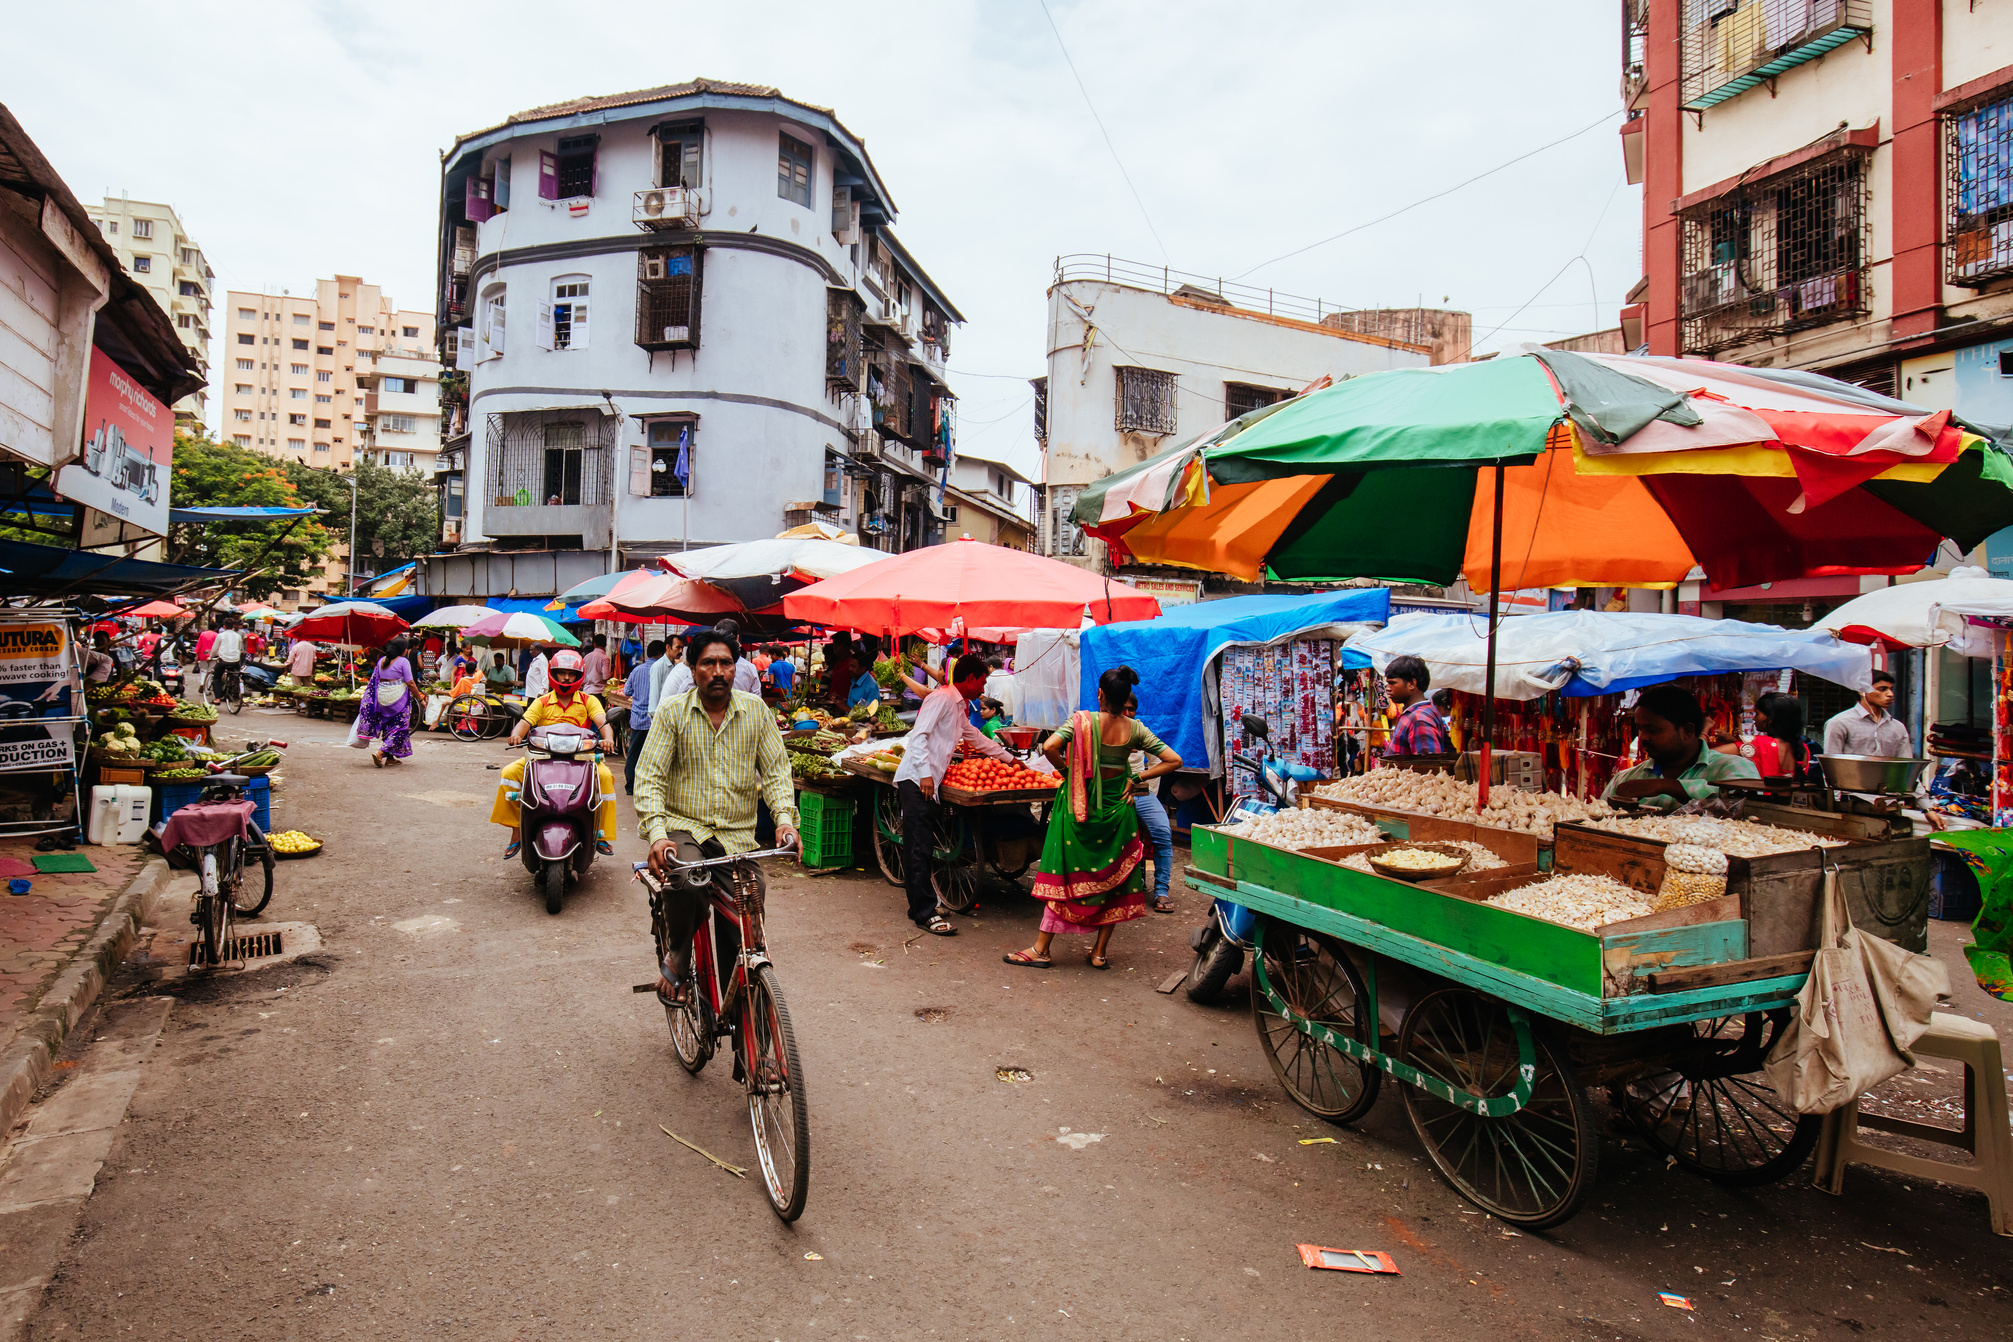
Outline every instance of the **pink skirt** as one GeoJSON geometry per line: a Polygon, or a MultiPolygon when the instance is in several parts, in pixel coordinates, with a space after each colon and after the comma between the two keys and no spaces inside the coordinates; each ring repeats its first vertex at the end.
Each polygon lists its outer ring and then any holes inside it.
{"type": "Polygon", "coordinates": [[[1097,909],[1092,922],[1070,922],[1057,913],[1058,901],[1045,901],[1039,927],[1040,931],[1048,933],[1095,933],[1102,927],[1144,916],[1147,912],[1145,891],[1139,887],[1109,900],[1097,909]]]}

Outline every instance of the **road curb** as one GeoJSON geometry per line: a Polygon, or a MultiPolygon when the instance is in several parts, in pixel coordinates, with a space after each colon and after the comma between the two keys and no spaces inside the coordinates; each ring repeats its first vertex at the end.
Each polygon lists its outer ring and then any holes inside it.
{"type": "Polygon", "coordinates": [[[143,902],[150,899],[169,871],[164,858],[150,858],[112,903],[95,932],[61,972],[0,1058],[0,1138],[10,1131],[28,1105],[75,1024],[94,1001],[130,949],[137,934],[143,902]]]}

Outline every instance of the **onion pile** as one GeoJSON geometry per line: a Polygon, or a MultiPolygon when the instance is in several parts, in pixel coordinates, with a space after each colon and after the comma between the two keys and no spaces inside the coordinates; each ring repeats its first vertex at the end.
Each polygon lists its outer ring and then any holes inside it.
{"type": "Polygon", "coordinates": [[[1565,874],[1499,894],[1486,902],[1511,911],[1587,931],[1594,931],[1607,924],[1644,916],[1653,912],[1652,902],[1641,893],[1609,877],[1586,874],[1565,874]]]}
{"type": "MultiPolygon", "coordinates": [[[[1480,843],[1459,840],[1455,841],[1436,841],[1443,847],[1459,847],[1471,855],[1470,861],[1463,874],[1502,868],[1509,865],[1507,861],[1480,843]]],[[[1339,859],[1339,865],[1367,874],[1377,874],[1369,863],[1367,854],[1355,854],[1339,859]]]]}
{"type": "Polygon", "coordinates": [[[1551,792],[1533,792],[1498,786],[1491,787],[1488,807],[1477,812],[1478,785],[1459,781],[1448,774],[1424,774],[1397,768],[1382,768],[1317,787],[1315,795],[1357,805],[1465,820],[1551,839],[1555,822],[1586,822],[1613,816],[1613,810],[1602,800],[1585,801],[1551,792]]]}
{"type": "Polygon", "coordinates": [[[1347,846],[1387,842],[1390,837],[1365,818],[1347,813],[1309,808],[1280,811],[1274,814],[1218,828],[1221,833],[1295,851],[1313,847],[1347,846]]]}
{"type": "Polygon", "coordinates": [[[1664,842],[1715,849],[1727,855],[1749,858],[1803,851],[1815,846],[1844,846],[1845,840],[1748,821],[1702,816],[1638,816],[1607,818],[1591,822],[1596,828],[1664,842]]]}

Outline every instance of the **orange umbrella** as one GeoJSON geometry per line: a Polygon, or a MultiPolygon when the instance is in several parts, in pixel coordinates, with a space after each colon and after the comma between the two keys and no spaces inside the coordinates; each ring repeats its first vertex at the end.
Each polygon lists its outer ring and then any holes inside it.
{"type": "MultiPolygon", "coordinates": [[[[1697,563],[1673,522],[1639,477],[1578,475],[1571,447],[1553,447],[1530,465],[1505,468],[1501,586],[1503,590],[1542,587],[1606,586],[1667,587],[1681,582],[1697,563]]],[[[1472,589],[1483,592],[1491,587],[1491,514],[1495,503],[1492,472],[1478,471],[1462,569],[1472,589]]]]}
{"type": "Polygon", "coordinates": [[[579,615],[586,619],[607,619],[633,623],[671,621],[702,624],[715,615],[745,613],[745,608],[738,599],[707,583],[667,573],[627,577],[604,598],[579,607],[579,615]]]}
{"type": "Polygon", "coordinates": [[[1150,562],[1228,573],[1252,582],[1264,578],[1265,559],[1282,532],[1329,481],[1328,476],[1301,476],[1244,484],[1214,486],[1205,505],[1177,508],[1147,516],[1111,544],[1152,557],[1150,562]]]}

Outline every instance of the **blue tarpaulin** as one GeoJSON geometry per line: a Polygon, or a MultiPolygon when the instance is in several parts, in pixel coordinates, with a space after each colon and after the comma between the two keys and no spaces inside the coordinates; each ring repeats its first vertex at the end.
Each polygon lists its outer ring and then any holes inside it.
{"type": "Polygon", "coordinates": [[[311,515],[322,510],[309,507],[253,506],[219,506],[215,507],[170,508],[171,523],[207,523],[229,521],[260,520],[265,521],[311,515]]]}
{"type": "Polygon", "coordinates": [[[162,595],[198,581],[229,579],[238,571],[188,566],[133,559],[122,556],[0,539],[0,575],[9,596],[162,595]]]}
{"type": "Polygon", "coordinates": [[[1304,596],[1246,596],[1176,606],[1155,620],[1111,624],[1083,630],[1079,636],[1081,707],[1095,708],[1097,679],[1108,668],[1129,664],[1139,675],[1140,717],[1162,740],[1182,755],[1186,768],[1202,768],[1212,763],[1213,711],[1205,694],[1204,676],[1214,656],[1226,647],[1241,644],[1266,645],[1297,636],[1347,638],[1364,626],[1389,619],[1390,595],[1387,588],[1367,588],[1304,596]]]}
{"type": "Polygon", "coordinates": [[[477,603],[496,611],[510,613],[526,612],[541,615],[558,623],[567,624],[590,623],[578,616],[578,604],[570,605],[560,609],[548,609],[555,598],[548,596],[530,598],[503,598],[499,597],[481,598],[477,603]]]}

